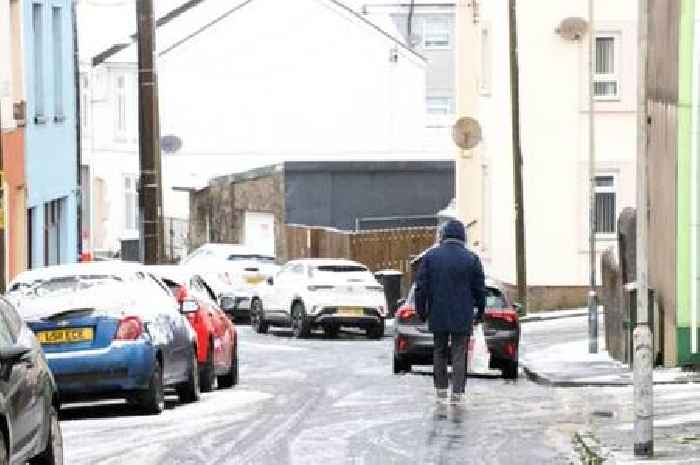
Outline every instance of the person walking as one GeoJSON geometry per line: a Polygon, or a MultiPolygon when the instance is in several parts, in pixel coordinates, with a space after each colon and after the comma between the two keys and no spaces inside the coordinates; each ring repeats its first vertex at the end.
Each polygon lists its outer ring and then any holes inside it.
{"type": "Polygon", "coordinates": [[[450,220],[441,227],[439,235],[439,245],[428,251],[423,257],[417,273],[415,293],[416,310],[420,318],[428,322],[428,328],[434,335],[434,383],[438,401],[447,402],[448,378],[447,366],[451,347],[451,355],[453,371],[451,403],[460,404],[465,401],[465,385],[467,346],[472,327],[482,321],[486,301],[485,277],[480,259],[466,248],[466,235],[464,226],[460,221],[450,220]],[[478,310],[474,316],[474,307],[478,310]]]}

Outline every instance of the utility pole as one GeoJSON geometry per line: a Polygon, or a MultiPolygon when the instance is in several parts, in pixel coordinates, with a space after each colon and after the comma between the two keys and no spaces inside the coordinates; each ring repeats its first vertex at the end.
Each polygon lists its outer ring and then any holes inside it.
{"type": "Polygon", "coordinates": [[[159,119],[157,76],[155,58],[155,25],[153,9],[153,0],[136,0],[139,76],[139,141],[140,163],[139,208],[142,221],[140,242],[143,253],[144,264],[156,264],[160,262],[164,254],[162,211],[162,189],[161,185],[159,119]]]}
{"type": "Polygon", "coordinates": [[[594,63],[596,49],[594,15],[594,0],[589,0],[588,4],[589,26],[589,60],[588,64],[589,70],[589,99],[588,104],[589,124],[589,230],[590,286],[588,300],[589,317],[588,321],[589,335],[589,353],[598,353],[598,310],[596,284],[596,223],[595,180],[596,176],[595,165],[595,107],[594,103],[595,89],[594,76],[595,72],[594,63]]]}
{"type": "Polygon", "coordinates": [[[527,313],[526,244],[525,237],[523,184],[522,173],[522,153],[520,131],[519,83],[518,44],[517,37],[517,21],[516,0],[509,0],[509,25],[510,59],[510,70],[512,125],[513,167],[514,199],[515,209],[515,233],[516,267],[518,293],[523,312],[527,313]]]}
{"type": "Polygon", "coordinates": [[[633,334],[634,356],[633,378],[634,386],[634,438],[634,456],[651,457],[653,453],[653,372],[652,349],[653,341],[649,325],[648,256],[648,217],[649,213],[647,183],[648,168],[647,157],[648,146],[647,97],[648,27],[648,0],[640,0],[638,6],[639,10],[638,39],[639,61],[638,96],[637,172],[636,258],[637,286],[637,323],[633,334]]]}

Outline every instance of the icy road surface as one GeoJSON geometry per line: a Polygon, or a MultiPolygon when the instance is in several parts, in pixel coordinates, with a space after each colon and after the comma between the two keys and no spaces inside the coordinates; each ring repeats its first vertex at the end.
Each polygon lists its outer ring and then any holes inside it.
{"type": "Polygon", "coordinates": [[[239,325],[241,383],[233,389],[204,394],[200,403],[181,406],[174,396],[161,416],[144,416],[122,403],[103,403],[67,407],[62,414],[67,464],[136,464],[140,465],[213,464],[295,465],[368,464],[572,464],[572,435],[585,419],[581,412],[593,409],[586,395],[534,385],[523,377],[516,384],[496,378],[468,380],[469,403],[464,410],[434,404],[431,372],[428,367],[397,377],[391,373],[392,340],[388,335],[381,341],[368,341],[363,336],[343,333],[338,340],[326,340],[319,334],[308,340],[294,340],[286,331],[257,336],[248,326],[239,325]]]}

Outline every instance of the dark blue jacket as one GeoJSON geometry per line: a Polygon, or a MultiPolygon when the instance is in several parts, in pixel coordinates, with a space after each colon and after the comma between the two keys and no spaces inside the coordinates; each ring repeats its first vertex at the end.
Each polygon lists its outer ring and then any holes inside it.
{"type": "Polygon", "coordinates": [[[428,320],[430,332],[470,333],[474,316],[474,307],[478,309],[478,319],[484,313],[486,294],[484,272],[479,258],[465,247],[465,234],[462,222],[450,221],[443,227],[441,243],[423,256],[417,273],[415,295],[416,310],[423,320],[428,320]]]}

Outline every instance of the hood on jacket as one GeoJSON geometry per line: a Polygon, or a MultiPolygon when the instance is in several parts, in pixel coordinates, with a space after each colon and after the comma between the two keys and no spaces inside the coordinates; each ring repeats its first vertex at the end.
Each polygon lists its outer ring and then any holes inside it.
{"type": "Polygon", "coordinates": [[[448,239],[458,240],[462,242],[466,242],[466,235],[464,226],[462,222],[457,220],[450,220],[442,225],[440,232],[440,242],[444,241],[448,239]]]}

